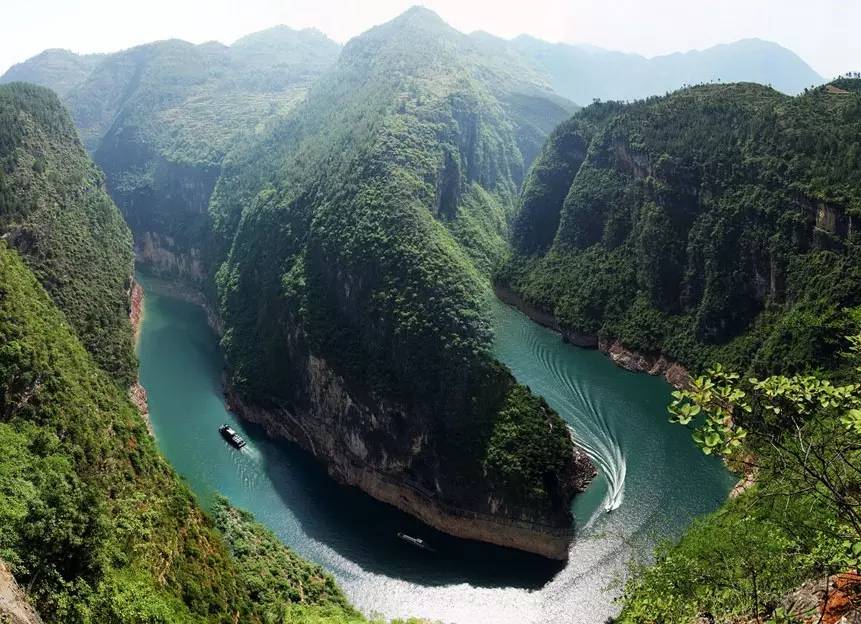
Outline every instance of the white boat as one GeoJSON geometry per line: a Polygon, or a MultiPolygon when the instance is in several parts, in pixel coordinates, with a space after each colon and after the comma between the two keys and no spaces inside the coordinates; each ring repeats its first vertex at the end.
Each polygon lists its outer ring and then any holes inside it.
{"type": "Polygon", "coordinates": [[[433,552],[433,550],[425,541],[420,538],[414,537],[400,532],[396,534],[400,539],[410,544],[422,549],[433,552]]]}

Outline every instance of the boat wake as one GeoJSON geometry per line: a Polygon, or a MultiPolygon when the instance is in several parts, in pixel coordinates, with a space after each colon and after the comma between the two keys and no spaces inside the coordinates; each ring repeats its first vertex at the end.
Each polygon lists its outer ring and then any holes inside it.
{"type": "Polygon", "coordinates": [[[603,503],[604,511],[609,512],[619,509],[624,499],[625,481],[627,466],[623,455],[618,445],[614,444],[607,445],[602,440],[590,440],[578,435],[574,428],[568,425],[573,442],[586,451],[592,461],[596,463],[608,483],[608,491],[603,503]]]}
{"type": "Polygon", "coordinates": [[[556,410],[574,420],[568,424],[573,441],[587,453],[603,474],[608,484],[608,491],[602,505],[605,512],[615,511],[622,505],[624,498],[627,463],[621,447],[604,414],[596,408],[597,399],[591,396],[588,388],[584,388],[570,377],[566,368],[559,362],[555,352],[550,352],[545,345],[532,340],[530,346],[543,367],[552,374],[556,381],[555,398],[565,406],[565,410],[556,410]]]}

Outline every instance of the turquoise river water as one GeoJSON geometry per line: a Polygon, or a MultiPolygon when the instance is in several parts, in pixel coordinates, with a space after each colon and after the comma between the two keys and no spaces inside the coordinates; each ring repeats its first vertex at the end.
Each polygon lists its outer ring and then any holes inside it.
{"type": "Polygon", "coordinates": [[[579,534],[566,565],[511,551],[450,538],[424,526],[403,513],[331,481],[322,467],[290,443],[268,439],[260,428],[243,422],[226,410],[221,391],[222,361],[217,342],[201,308],[161,293],[158,283],[141,275],[146,294],[144,316],[138,343],[141,381],[148,393],[151,419],[159,447],[206,505],[217,491],[256,516],[294,550],[330,570],[358,609],[387,617],[414,616],[459,624],[600,623],[619,609],[613,601],[630,557],[648,557],[657,540],[677,536],[694,517],[715,509],[726,496],[734,480],[718,462],[699,453],[686,430],[668,423],[665,408],[671,390],[664,380],[621,370],[599,353],[564,344],[558,335],[533,323],[522,314],[498,302],[494,304],[496,356],[570,423],[580,444],[589,451],[599,469],[599,476],[574,505],[579,534]],[[216,428],[225,421],[240,431],[249,443],[240,453],[225,444],[216,428]],[[410,546],[397,538],[398,531],[422,537],[437,548],[433,554],[410,546]]]}

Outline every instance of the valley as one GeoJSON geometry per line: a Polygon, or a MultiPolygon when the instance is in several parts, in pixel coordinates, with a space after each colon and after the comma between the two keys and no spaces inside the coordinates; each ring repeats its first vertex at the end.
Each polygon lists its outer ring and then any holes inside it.
{"type": "Polygon", "coordinates": [[[242,421],[226,409],[221,383],[222,359],[202,308],[173,298],[174,291],[154,277],[138,277],[146,290],[146,312],[138,345],[142,383],[147,387],[155,437],[162,452],[208,506],[219,493],[239,507],[250,511],[297,553],[330,569],[356,608],[390,617],[417,617],[468,624],[488,617],[499,623],[595,622],[615,614],[618,608],[605,588],[624,577],[628,558],[648,553],[658,540],[679,536],[691,519],[718,508],[735,481],[717,459],[704,457],[693,445],[685,431],[668,423],[664,411],[670,388],[662,379],[621,370],[599,353],[564,344],[558,335],[538,326],[502,303],[493,303],[494,353],[525,384],[549,403],[578,434],[578,443],[589,450],[600,470],[597,478],[572,507],[579,532],[566,565],[512,551],[451,538],[392,508],[333,482],[310,454],[268,437],[261,427],[242,421]],[[217,427],[226,421],[250,443],[241,453],[230,448],[218,434],[217,427]],[[423,537],[436,552],[424,552],[397,539],[397,532],[423,537]]]}
{"type": "Polygon", "coordinates": [[[468,624],[717,623],[834,621],[853,610],[861,551],[861,77],[854,72],[827,82],[794,52],[758,38],[650,58],[575,45],[457,30],[427,7],[415,6],[340,43],[315,29],[277,26],[226,43],[169,38],[97,55],[50,49],[11,67],[0,79],[0,541],[0,595],[14,598],[0,620],[33,616],[51,624],[468,624]]]}

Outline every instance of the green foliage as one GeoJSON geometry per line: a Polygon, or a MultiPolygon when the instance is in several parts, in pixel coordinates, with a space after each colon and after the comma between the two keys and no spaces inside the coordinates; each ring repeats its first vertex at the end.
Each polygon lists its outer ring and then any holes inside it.
{"type": "Polygon", "coordinates": [[[310,82],[334,62],[341,47],[318,32],[278,27],[244,37],[230,47],[212,42],[196,45],[176,40],[161,41],[98,57],[81,56],[63,51],[48,51],[10,70],[3,80],[17,77],[57,90],[72,115],[85,145],[105,173],[112,198],[119,205],[152,269],[200,282],[210,275],[210,223],[206,208],[226,153],[263,129],[269,120],[283,116],[301,100],[310,82]],[[154,247],[179,257],[178,262],[150,253],[154,247]]]}
{"type": "Polygon", "coordinates": [[[130,234],[118,211],[105,192],[102,176],[83,151],[69,117],[53,94],[43,88],[14,83],[0,86],[0,230],[8,243],[18,249],[31,269],[65,315],[97,362],[124,386],[130,385],[136,374],[128,312],[127,294],[133,263],[130,234]]]}
{"type": "Polygon", "coordinates": [[[496,277],[531,303],[554,314],[562,325],[573,332],[620,339],[632,349],[664,354],[698,371],[715,361],[758,374],[840,368],[834,337],[847,329],[840,311],[861,301],[861,259],[854,222],[861,213],[861,97],[857,93],[830,94],[820,89],[792,98],[755,84],[701,86],[627,105],[596,104],[583,110],[554,134],[530,174],[514,230],[515,253],[496,277]]]}
{"type": "Polygon", "coordinates": [[[255,521],[251,514],[231,507],[225,498],[218,498],[213,511],[215,524],[225,538],[236,564],[237,570],[255,605],[263,613],[273,612],[284,603],[330,607],[340,610],[345,617],[358,618],[358,614],[352,609],[331,575],[318,565],[307,562],[296,555],[270,531],[255,521]]]}
{"type": "Polygon", "coordinates": [[[248,397],[260,403],[292,404],[306,401],[301,386],[307,352],[321,358],[347,381],[351,396],[377,404],[392,400],[435,433],[430,445],[441,482],[464,489],[478,480],[511,496],[510,502],[533,501],[535,508],[563,509],[567,482],[546,476],[571,462],[571,443],[561,419],[529,395],[489,353],[490,329],[486,307],[487,277],[505,256],[509,221],[526,163],[519,145],[528,145],[538,130],[528,112],[539,104],[512,99],[527,92],[542,103],[542,110],[560,120],[567,113],[534,84],[528,69],[502,64],[490,51],[452,29],[426,10],[416,8],[350,42],[333,70],[310,90],[306,99],[287,120],[275,124],[255,143],[230,155],[209,207],[217,231],[230,251],[216,278],[226,327],[223,344],[236,386],[248,397]],[[516,128],[529,128],[524,141],[516,128]]]}
{"type": "Polygon", "coordinates": [[[618,621],[625,624],[686,623],[708,613],[716,622],[730,622],[756,614],[762,616],[773,612],[783,596],[803,582],[845,569],[848,562],[839,540],[834,539],[835,519],[806,496],[785,497],[765,503],[754,501],[759,495],[753,490],[734,501],[715,514],[696,520],[678,544],[664,544],[657,550],[654,563],[640,563],[633,566],[621,600],[624,606],[618,621]]]}
{"type": "MultiPolygon", "coordinates": [[[[233,507],[222,496],[216,500],[213,512],[215,524],[225,538],[235,562],[237,573],[248,591],[260,621],[266,624],[368,624],[368,620],[353,608],[336,584],[334,578],[320,566],[304,560],[295,554],[270,531],[254,520],[251,514],[233,507]]],[[[421,624],[416,620],[411,619],[407,621],[395,620],[388,624],[421,624]]],[[[370,624],[386,624],[382,619],[373,618],[370,624]]]]}
{"type": "Polygon", "coordinates": [[[233,613],[250,614],[250,602],[236,575],[230,557],[209,520],[203,515],[189,492],[158,453],[141,419],[120,388],[93,362],[51,300],[22,262],[4,243],[0,253],[0,473],[0,554],[29,592],[45,620],[61,622],[233,622],[233,613]]]}
{"type": "MultiPolygon", "coordinates": [[[[695,378],[688,388],[675,392],[669,409],[672,421],[693,428],[693,438],[706,454],[718,453],[748,467],[758,484],[716,514],[696,523],[677,545],[666,544],[658,553],[654,567],[639,566],[626,586],[622,622],[662,622],[689,621],[706,612],[725,622],[740,614],[770,615],[779,621],[783,616],[775,609],[783,595],[801,582],[858,566],[861,555],[861,477],[861,394],[858,383],[837,385],[818,376],[801,375],[742,380],[739,375],[716,365],[706,375],[695,378]]],[[[848,356],[855,378],[861,374],[861,333],[850,336],[848,356]]],[[[858,311],[849,316],[857,328],[858,311]]]]}

